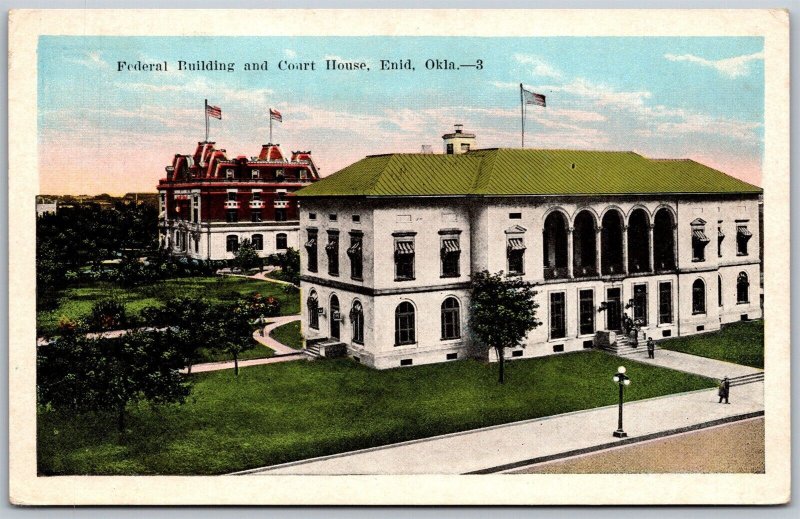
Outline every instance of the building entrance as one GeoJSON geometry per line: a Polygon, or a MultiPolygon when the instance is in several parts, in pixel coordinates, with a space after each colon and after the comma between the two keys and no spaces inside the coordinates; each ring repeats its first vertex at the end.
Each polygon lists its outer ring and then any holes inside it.
{"type": "Polygon", "coordinates": [[[607,306],[606,308],[607,330],[617,331],[621,329],[621,314],[622,310],[621,303],[621,288],[608,288],[606,300],[607,306]]]}

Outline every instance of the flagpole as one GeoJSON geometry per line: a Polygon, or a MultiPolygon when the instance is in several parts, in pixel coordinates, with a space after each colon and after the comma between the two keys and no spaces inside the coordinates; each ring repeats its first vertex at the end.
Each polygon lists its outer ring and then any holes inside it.
{"type": "Polygon", "coordinates": [[[272,131],[272,112],[271,107],[268,114],[268,115],[270,127],[269,142],[271,145],[272,143],[272,136],[273,138],[272,131]]]}
{"type": "Polygon", "coordinates": [[[524,148],[524,143],[525,121],[525,106],[523,92],[523,86],[520,82],[520,90],[521,112],[521,147],[524,148]]]}
{"type": "Polygon", "coordinates": [[[205,123],[205,142],[208,142],[209,136],[209,127],[208,106],[207,99],[204,100],[205,107],[204,105],[205,123]]]}

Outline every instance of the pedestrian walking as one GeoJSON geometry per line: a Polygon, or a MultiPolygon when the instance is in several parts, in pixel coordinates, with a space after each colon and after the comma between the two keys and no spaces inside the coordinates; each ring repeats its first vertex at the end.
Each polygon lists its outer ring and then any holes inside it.
{"type": "Polygon", "coordinates": [[[727,376],[722,379],[720,383],[718,392],[719,398],[719,402],[717,403],[722,403],[724,398],[725,404],[730,404],[729,400],[730,382],[727,376]]]}
{"type": "Polygon", "coordinates": [[[649,359],[654,359],[654,354],[655,346],[652,337],[648,337],[647,344],[647,350],[649,359]]]}

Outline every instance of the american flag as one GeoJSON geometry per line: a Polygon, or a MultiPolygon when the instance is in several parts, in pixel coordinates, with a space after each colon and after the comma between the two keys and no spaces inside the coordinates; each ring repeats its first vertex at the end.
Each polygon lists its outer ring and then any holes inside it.
{"type": "Polygon", "coordinates": [[[222,115],[221,108],[216,106],[207,105],[206,108],[206,114],[211,117],[216,118],[221,120],[222,119],[222,115]]]}
{"type": "Polygon", "coordinates": [[[529,105],[535,105],[539,106],[546,107],[546,99],[545,95],[535,93],[527,90],[520,86],[522,93],[524,104],[529,105]]]}
{"type": "Polygon", "coordinates": [[[276,110],[269,108],[269,113],[270,119],[275,120],[282,122],[282,116],[280,112],[276,110]]]}

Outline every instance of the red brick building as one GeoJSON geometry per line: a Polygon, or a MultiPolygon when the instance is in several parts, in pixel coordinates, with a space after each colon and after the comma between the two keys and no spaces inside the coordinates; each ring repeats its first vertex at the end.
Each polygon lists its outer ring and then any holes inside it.
{"type": "Polygon", "coordinates": [[[193,155],[176,154],[171,165],[166,167],[166,177],[159,180],[159,230],[161,247],[178,256],[211,260],[232,259],[241,242],[248,238],[256,247],[262,256],[282,252],[289,248],[299,249],[299,220],[298,203],[293,193],[320,178],[309,151],[295,151],[287,158],[277,144],[265,144],[257,157],[238,156],[229,159],[224,149],[217,149],[214,142],[199,142],[193,155]]]}

